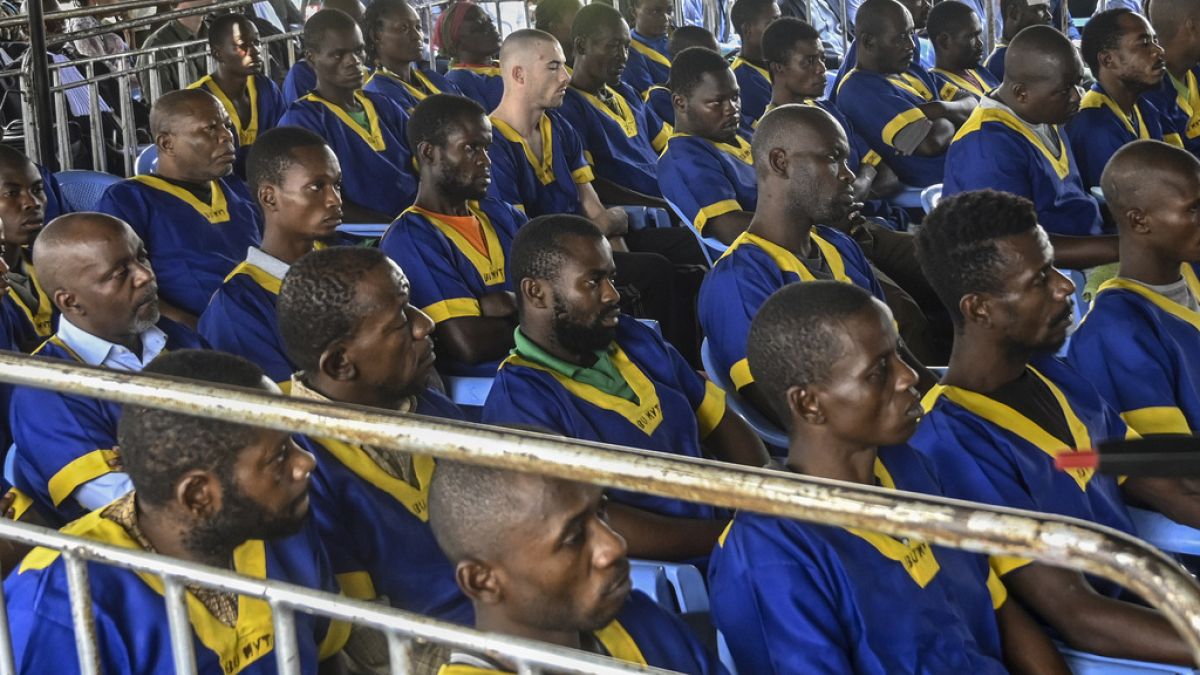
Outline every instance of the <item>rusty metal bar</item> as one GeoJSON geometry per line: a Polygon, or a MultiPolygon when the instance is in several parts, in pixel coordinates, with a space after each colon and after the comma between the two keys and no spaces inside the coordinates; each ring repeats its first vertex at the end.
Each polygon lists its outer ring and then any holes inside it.
{"type": "Polygon", "coordinates": [[[99,675],[99,654],[96,640],[94,618],[91,606],[91,597],[86,560],[73,552],[65,551],[63,554],[66,568],[72,619],[78,659],[81,673],[85,675],[99,675]]]}

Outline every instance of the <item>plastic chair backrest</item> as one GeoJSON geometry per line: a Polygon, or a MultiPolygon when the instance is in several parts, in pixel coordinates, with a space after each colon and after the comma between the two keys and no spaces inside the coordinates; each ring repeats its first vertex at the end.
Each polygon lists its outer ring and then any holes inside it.
{"type": "Polygon", "coordinates": [[[630,575],[633,588],[647,595],[664,609],[673,613],[678,613],[678,607],[674,598],[674,594],[663,567],[659,563],[652,561],[631,560],[630,575]]]}
{"type": "Polygon", "coordinates": [[[788,436],[750,404],[738,395],[727,373],[723,373],[712,361],[712,353],[706,337],[701,344],[701,359],[705,370],[711,380],[726,393],[726,403],[732,410],[743,418],[776,455],[786,453],[788,446],[788,436]]]}
{"type": "Polygon", "coordinates": [[[1073,675],[1193,675],[1200,672],[1188,667],[1124,659],[1112,658],[1074,650],[1059,646],[1061,651],[1073,675]]]}
{"type": "Polygon", "coordinates": [[[1164,551],[1172,553],[1200,556],[1200,530],[1180,524],[1157,512],[1130,507],[1128,510],[1137,536],[1164,551]]]}
{"type": "Polygon", "coordinates": [[[152,173],[156,170],[158,158],[156,145],[150,145],[142,149],[138,155],[135,164],[135,173],[138,175],[144,175],[152,173]]]}
{"type": "Polygon", "coordinates": [[[930,213],[937,205],[940,200],[942,192],[942,184],[934,184],[924,189],[921,193],[921,205],[926,214],[930,213]]]}
{"type": "Polygon", "coordinates": [[[352,223],[344,223],[337,227],[337,231],[357,236],[376,238],[382,237],[386,232],[390,224],[378,224],[372,223],[368,224],[352,223]]]}
{"type": "Polygon", "coordinates": [[[55,174],[63,197],[71,211],[94,211],[106,189],[110,186],[122,180],[120,177],[107,173],[83,170],[67,170],[55,174]]]}
{"type": "Polygon", "coordinates": [[[897,194],[887,199],[888,202],[900,208],[915,209],[923,207],[922,196],[925,188],[903,186],[901,191],[897,194]]]}
{"type": "Polygon", "coordinates": [[[494,381],[494,377],[466,376],[454,376],[442,375],[443,383],[445,384],[447,396],[455,403],[460,406],[483,407],[494,381]]]}
{"type": "Polygon", "coordinates": [[[680,209],[668,200],[668,206],[696,237],[705,256],[711,266],[715,264],[716,260],[727,250],[728,246],[714,238],[705,237],[684,215],[680,209]]]}
{"type": "Polygon", "coordinates": [[[730,675],[738,675],[738,670],[730,652],[726,640],[721,632],[717,630],[718,656],[720,661],[724,666],[730,675]]]}

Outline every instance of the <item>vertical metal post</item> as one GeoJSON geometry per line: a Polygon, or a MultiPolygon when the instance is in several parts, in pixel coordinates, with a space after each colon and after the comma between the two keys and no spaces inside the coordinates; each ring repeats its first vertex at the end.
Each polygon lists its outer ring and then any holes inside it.
{"type": "Polygon", "coordinates": [[[0,675],[16,675],[14,657],[7,611],[7,603],[4,596],[3,584],[0,584],[0,675]]]}
{"type": "Polygon", "coordinates": [[[98,85],[95,81],[95,61],[89,61],[86,69],[88,84],[90,141],[92,150],[92,170],[103,172],[107,172],[107,161],[103,139],[103,118],[101,109],[98,85]]]}
{"type": "MultiPolygon", "coordinates": [[[[54,130],[58,138],[57,154],[59,166],[59,170],[69,170],[73,167],[70,149],[69,116],[65,91],[60,90],[53,93],[55,117],[54,130]]],[[[56,69],[53,73],[53,82],[56,87],[61,86],[61,69],[56,69]]]]}
{"type": "Polygon", "coordinates": [[[50,111],[51,107],[49,65],[49,59],[46,44],[44,9],[41,1],[27,2],[29,46],[26,65],[30,74],[30,88],[25,95],[33,97],[34,127],[37,139],[38,156],[43,159],[53,155],[54,149],[50,111]]]}
{"type": "MultiPolygon", "coordinates": [[[[840,13],[841,32],[843,40],[842,46],[843,52],[843,58],[849,50],[849,29],[848,4],[849,0],[841,0],[840,5],[841,15],[840,13]]],[[[919,47],[917,57],[919,60],[919,47]]]]}
{"type": "Polygon", "coordinates": [[[149,98],[146,98],[147,92],[142,92],[143,99],[152,105],[162,94],[162,88],[161,73],[158,67],[154,65],[155,60],[148,60],[150,66],[148,71],[150,87],[149,98]]]}
{"type": "Polygon", "coordinates": [[[995,15],[996,9],[995,4],[1001,0],[983,0],[982,2],[985,12],[985,20],[986,28],[984,32],[986,40],[985,49],[985,54],[991,54],[995,47],[998,36],[995,33],[995,15]]]}
{"type": "Polygon", "coordinates": [[[184,586],[179,578],[163,576],[164,591],[170,634],[175,675],[196,675],[196,670],[191,626],[186,605],[184,586]]]}
{"type": "Polygon", "coordinates": [[[297,58],[297,53],[295,39],[293,38],[289,38],[285,41],[286,49],[288,70],[295,65],[297,58]]]}
{"type": "Polygon", "coordinates": [[[412,673],[413,661],[412,648],[413,644],[411,639],[402,638],[399,634],[393,631],[387,631],[387,639],[390,669],[390,673],[412,673]]]}
{"type": "Polygon", "coordinates": [[[86,561],[74,553],[65,550],[62,555],[65,561],[72,618],[81,675],[99,675],[100,669],[99,655],[96,642],[94,619],[92,611],[89,581],[86,561]]]}
{"type": "Polygon", "coordinates": [[[190,83],[187,70],[188,62],[188,57],[186,47],[180,46],[177,51],[178,51],[179,60],[176,65],[177,69],[178,85],[178,89],[183,89],[190,83]]]}
{"type": "Polygon", "coordinates": [[[271,607],[275,637],[274,647],[278,672],[282,675],[293,675],[299,673],[299,659],[297,641],[294,622],[294,614],[292,609],[278,603],[271,603],[271,607]]]}
{"type": "MultiPolygon", "coordinates": [[[[34,106],[30,97],[22,95],[18,97],[20,101],[22,110],[22,123],[25,154],[33,161],[39,163],[45,163],[45,156],[41,154],[34,126],[34,106]]],[[[30,83],[30,76],[23,67],[19,72],[19,81],[22,92],[29,91],[30,83]]]]}
{"type": "Polygon", "coordinates": [[[130,69],[122,60],[119,67],[123,73],[118,79],[119,102],[122,132],[122,143],[124,163],[124,176],[133,176],[135,172],[135,167],[137,152],[136,133],[131,91],[130,80],[137,76],[132,72],[124,72],[130,69]]]}

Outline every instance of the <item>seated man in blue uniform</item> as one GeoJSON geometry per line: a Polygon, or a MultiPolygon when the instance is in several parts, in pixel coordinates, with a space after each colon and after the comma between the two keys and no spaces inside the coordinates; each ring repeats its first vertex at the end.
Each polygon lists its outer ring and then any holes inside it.
{"type": "MultiPolygon", "coordinates": [[[[315,467],[314,458],[289,440],[288,433],[129,405],[123,411],[119,434],[123,462],[135,491],[95,509],[63,530],[67,534],[123,548],[152,552],[257,578],[338,592],[323,545],[308,515],[310,475],[315,467]]],[[[160,578],[100,563],[87,563],[101,673],[173,673],[173,642],[160,578]]],[[[35,549],[5,582],[17,673],[78,673],[78,659],[68,596],[68,568],[57,550],[35,549]]],[[[198,672],[253,675],[277,672],[272,612],[266,601],[208,588],[187,587],[185,618],[198,672]]],[[[256,366],[233,355],[184,349],[157,359],[144,372],[276,392],[256,366]]],[[[348,625],[297,611],[295,615],[296,672],[316,675],[319,663],[338,654],[350,633],[348,625]]]]}
{"type": "MultiPolygon", "coordinates": [[[[672,61],[683,51],[691,47],[703,47],[715,52],[720,52],[720,47],[710,31],[700,26],[687,25],[678,27],[671,33],[668,45],[670,56],[672,61]]],[[[665,123],[674,126],[675,122],[675,117],[670,88],[665,83],[653,86],[642,95],[648,107],[665,123]]]]}
{"type": "Polygon", "coordinates": [[[412,282],[412,303],[436,323],[440,350],[439,368],[448,373],[492,376],[513,345],[512,336],[516,323],[515,299],[505,266],[514,235],[527,218],[507,203],[486,198],[491,178],[487,151],[492,142],[491,126],[483,109],[473,100],[460,96],[434,95],[419,103],[408,125],[409,141],[422,172],[416,202],[391,225],[380,242],[380,249],[401,267],[412,282]]]}
{"type": "Polygon", "coordinates": [[[282,385],[290,380],[295,368],[287,356],[279,334],[276,315],[276,304],[281,282],[290,265],[312,250],[336,237],[336,229],[342,219],[342,201],[340,196],[341,170],[337,159],[322,138],[310,131],[297,127],[282,127],[265,133],[248,158],[248,176],[264,217],[265,224],[262,245],[248,248],[243,261],[229,275],[214,295],[199,321],[198,330],[215,349],[242,356],[262,368],[271,380],[282,385]]]}
{"type": "Polygon", "coordinates": [[[214,71],[188,86],[192,88],[202,88],[214,95],[222,104],[232,124],[238,149],[235,173],[244,177],[246,156],[259,134],[275,127],[284,113],[287,105],[279,88],[263,71],[262,47],[257,28],[247,16],[239,14],[220,15],[209,24],[208,41],[211,55],[216,64],[214,71]]]}
{"type": "MultiPolygon", "coordinates": [[[[602,488],[544,476],[446,461],[438,469],[430,495],[430,521],[440,546],[455,564],[457,582],[475,605],[475,628],[493,634],[519,636],[632,663],[696,675],[722,675],[726,671],[717,658],[703,647],[688,627],[639,591],[631,591],[630,568],[625,541],[609,524],[602,488]]],[[[477,654],[455,651],[438,675],[477,675],[514,672],[512,665],[477,654]]]]}
{"type": "Polygon", "coordinates": [[[1007,52],[1007,71],[1002,85],[980,101],[980,105],[956,135],[946,155],[946,177],[942,194],[947,196],[970,190],[995,189],[1025,197],[1034,203],[1040,224],[1052,235],[1077,236],[1097,235],[1108,231],[1097,202],[1083,184],[1071,141],[1063,127],[1080,108],[1082,65],[1074,48],[1066,37],[1049,26],[1033,26],[1015,37],[1007,52]]]}
{"type": "Polygon", "coordinates": [[[738,134],[741,123],[738,83],[727,62],[717,52],[694,46],[678,54],[671,75],[670,86],[676,122],[675,128],[658,163],[658,180],[663,196],[681,218],[688,222],[705,237],[718,240],[727,245],[746,229],[756,205],[757,189],[749,142],[738,134]]]}
{"type": "Polygon", "coordinates": [[[0,257],[6,265],[7,288],[0,302],[0,313],[4,318],[6,330],[12,341],[10,348],[29,353],[54,333],[55,308],[39,282],[31,260],[31,246],[47,220],[48,193],[46,181],[36,165],[18,151],[6,145],[0,145],[0,257]]]}
{"type": "Polygon", "coordinates": [[[1200,162],[1188,152],[1155,141],[1136,141],[1116,151],[1101,181],[1119,227],[1121,252],[1118,276],[1101,285],[1085,321],[1071,339],[1068,356],[1071,364],[1092,381],[1103,397],[1119,411],[1123,420],[1139,434],[1193,434],[1200,429],[1200,363],[1195,359],[1200,341],[1200,285],[1196,273],[1200,255],[1189,214],[1200,193],[1200,162]]]}
{"type": "Polygon", "coordinates": [[[457,86],[461,93],[479,103],[488,111],[494,110],[500,103],[505,87],[496,59],[501,45],[501,36],[492,18],[482,7],[469,0],[464,0],[448,6],[439,20],[441,43],[444,53],[451,58],[450,69],[446,76],[447,81],[457,86]]]}
{"type": "Polygon", "coordinates": [[[629,29],[621,14],[611,6],[596,4],[578,12],[575,18],[572,41],[574,56],[570,85],[559,112],[581,137],[585,156],[595,175],[594,185],[602,202],[666,208],[657,181],[657,162],[672,128],[650,112],[639,94],[620,80],[628,56],[629,29]]]}
{"type": "Polygon", "coordinates": [[[630,4],[633,22],[631,49],[628,63],[620,78],[640,95],[644,95],[652,86],[666,84],[672,68],[672,54],[669,49],[669,30],[675,7],[671,0],[635,0],[630,4]]]}
{"type": "Polygon", "coordinates": [[[1169,122],[1180,135],[1185,148],[1194,154],[1200,153],[1200,85],[1197,80],[1200,67],[1200,6],[1188,0],[1160,0],[1155,5],[1149,17],[1162,49],[1167,72],[1158,86],[1145,94],[1145,100],[1154,106],[1169,122]]]}
{"type": "Polygon", "coordinates": [[[935,6],[929,13],[928,32],[935,51],[936,65],[930,71],[938,87],[939,96],[945,100],[954,100],[964,92],[977,101],[999,85],[1000,81],[981,65],[984,45],[981,19],[970,6],[957,0],[946,0],[935,6]]]}
{"type": "Polygon", "coordinates": [[[906,8],[894,0],[867,0],[859,9],[856,21],[857,65],[837,87],[837,105],[871,147],[895,172],[904,185],[922,187],[942,182],[945,152],[956,130],[974,108],[975,102],[969,98],[946,102],[939,97],[936,84],[926,70],[914,65],[916,46],[913,40],[913,19],[906,8]]]}
{"type": "MultiPolygon", "coordinates": [[[[283,84],[282,92],[288,105],[313,90],[316,86],[316,75],[310,59],[306,53],[302,53],[295,63],[289,70],[283,84]]],[[[357,0],[322,0],[321,9],[337,9],[347,14],[357,23],[363,20],[364,12],[362,4],[357,0]]]]}
{"type": "Polygon", "coordinates": [[[417,104],[428,96],[441,93],[460,94],[459,89],[434,70],[422,67],[423,54],[425,47],[420,18],[412,7],[404,0],[376,0],[367,10],[362,21],[367,60],[374,70],[362,89],[378,93],[391,99],[410,115],[417,104]]]}
{"type": "MultiPolygon", "coordinates": [[[[912,61],[912,67],[928,70],[935,65],[935,54],[929,39],[925,37],[927,20],[933,4],[930,0],[898,0],[908,11],[913,20],[916,49],[912,61]]],[[[836,101],[837,89],[845,78],[857,65],[858,44],[856,40],[852,40],[849,48],[837,71],[829,98],[836,101]]],[[[850,0],[849,13],[849,22],[854,25],[857,15],[857,5],[861,5],[861,0],[850,0]]],[[[821,28],[820,33],[824,42],[828,40],[828,28],[821,28]]],[[[839,43],[842,37],[838,35],[836,39],[839,43]]],[[[830,53],[827,47],[826,54],[830,53]]],[[[836,57],[833,62],[837,62],[836,57]]]]}
{"type": "Polygon", "coordinates": [[[315,89],[291,104],[280,125],[300,126],[311,130],[325,138],[339,160],[343,171],[344,216],[348,222],[386,223],[411,204],[416,192],[416,177],[411,166],[411,155],[405,143],[407,115],[401,107],[385,96],[362,89],[362,71],[365,55],[361,30],[349,17],[337,10],[321,10],[305,24],[304,46],[318,76],[315,89]]]}
{"type": "MultiPolygon", "coordinates": [[[[999,0],[1003,26],[1000,40],[984,62],[984,66],[998,82],[1004,80],[1006,67],[1006,53],[1010,42],[1024,29],[1031,26],[1053,26],[1053,18],[1049,0],[999,0]]],[[[981,21],[985,17],[980,15],[981,21]]]]}
{"type": "Polygon", "coordinates": [[[763,35],[769,24],[781,16],[779,6],[775,0],[736,0],[730,11],[731,21],[741,40],[741,47],[731,66],[740,90],[741,116],[741,133],[748,137],[753,133],[754,124],[762,117],[771,101],[772,91],[771,77],[763,53],[763,35]]]}
{"type": "MultiPolygon", "coordinates": [[[[191,330],[159,315],[156,276],[150,267],[144,245],[128,225],[107,215],[89,213],[65,215],[49,223],[39,237],[33,258],[47,293],[61,313],[57,331],[34,355],[136,373],[164,350],[208,346],[191,330]]],[[[15,446],[11,482],[29,497],[48,520],[60,525],[111,501],[131,489],[128,477],[114,468],[119,406],[114,402],[31,387],[14,387],[9,415],[15,446]]]]}
{"type": "Polygon", "coordinates": [[[155,173],[136,176],[108,187],[96,208],[129,224],[145,246],[158,275],[160,299],[165,314],[192,326],[228,273],[243,259],[247,247],[261,243],[261,215],[244,181],[232,174],[236,151],[228,114],[215,96],[201,89],[188,89],[166,93],[152,105],[150,124],[159,156],[155,173]]]}
{"type": "MultiPolygon", "coordinates": [[[[410,303],[410,287],[402,271],[378,249],[358,247],[332,247],[310,253],[293,265],[284,279],[278,303],[279,328],[290,359],[300,368],[291,381],[292,397],[360,405],[461,421],[463,413],[448,399],[426,385],[434,366],[431,320],[410,303]]],[[[428,525],[427,496],[436,461],[431,457],[307,436],[296,439],[318,459],[311,493],[314,517],[344,593],[354,598],[385,601],[395,607],[459,623],[471,622],[471,606],[455,585],[453,568],[440,552],[428,525]]]]}
{"type": "MultiPolygon", "coordinates": [[[[790,105],[768,112],[755,136],[753,148],[761,198],[748,230],[739,236],[717,262],[702,286],[699,298],[699,317],[715,365],[736,389],[769,416],[775,409],[756,387],[746,359],[746,343],[751,321],[764,301],[779,288],[794,283],[828,279],[858,285],[881,300],[889,301],[872,267],[855,241],[838,228],[850,229],[854,221],[853,175],[845,161],[848,151],[847,140],[834,119],[817,107],[790,105]]],[[[912,299],[895,286],[900,332],[921,344],[929,352],[928,322],[912,299]]],[[[909,243],[910,265],[916,265],[915,252],[909,243]]],[[[935,378],[928,376],[925,388],[932,386],[935,378]]],[[[920,364],[905,350],[911,363],[920,364]]]]}
{"type": "MultiPolygon", "coordinates": [[[[519,230],[508,262],[521,322],[514,335],[516,346],[511,356],[503,362],[485,405],[483,419],[486,423],[535,425],[571,437],[693,457],[707,454],[720,460],[760,467],[767,459],[762,443],[737,414],[726,409],[721,389],[701,378],[654,330],[619,312],[619,296],[613,284],[615,269],[607,240],[593,224],[574,215],[536,217],[519,230]]],[[[697,559],[703,565],[728,514],[711,506],[624,492],[613,492],[610,510],[615,529],[627,538],[634,557],[664,560],[697,559]]]]}
{"type": "Polygon", "coordinates": [[[1065,127],[1085,188],[1099,187],[1104,168],[1114,153],[1125,144],[1140,139],[1164,140],[1182,146],[1182,141],[1172,122],[1143,96],[1160,86],[1166,72],[1163,50],[1156,41],[1153,30],[1145,18],[1127,9],[1120,8],[1100,12],[1090,19],[1083,31],[1081,52],[1096,81],[1081,100],[1079,111],[1065,127]]]}
{"type": "MultiPolygon", "coordinates": [[[[714,551],[708,574],[714,621],[725,637],[740,673],[1005,673],[1010,672],[1069,673],[1055,647],[1017,601],[1011,601],[985,556],[859,529],[835,527],[739,511],[714,551]]],[[[825,280],[785,287],[769,298],[753,321],[748,344],[750,366],[762,374],[757,384],[789,431],[787,460],[769,468],[826,479],[939,495],[942,481],[933,467],[907,444],[922,413],[916,373],[904,362],[891,313],[877,298],[857,287],[825,280]]]]}
{"type": "MultiPolygon", "coordinates": [[[[927,412],[909,444],[925,456],[944,478],[945,496],[1084,519],[1128,533],[1133,531],[1125,503],[1129,497],[1190,525],[1200,523],[1198,500],[1176,479],[1129,478],[1119,485],[1117,478],[1088,469],[1056,470],[1054,457],[1092,448],[1103,439],[1135,436],[1085,377],[1052,356],[1062,345],[1071,324],[1073,283],[1053,267],[1051,245],[1028,199],[987,189],[944,198],[925,219],[917,240],[921,265],[953,317],[957,333],[945,378],[922,401],[927,412]]],[[[1121,590],[1110,582],[1018,558],[992,558],[1009,591],[1072,647],[1108,656],[1188,664],[1193,659],[1162,615],[1116,598],[1121,590]]]]}

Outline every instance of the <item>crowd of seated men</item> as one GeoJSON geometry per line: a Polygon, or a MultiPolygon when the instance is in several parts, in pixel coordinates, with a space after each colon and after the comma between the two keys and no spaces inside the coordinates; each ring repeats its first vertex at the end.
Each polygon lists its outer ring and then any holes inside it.
{"type": "MultiPolygon", "coordinates": [[[[304,24],[304,52],[281,86],[264,73],[256,23],[233,13],[207,22],[214,71],[154,99],[148,122],[158,159],[154,171],[115,182],[91,211],[72,211],[53,172],[0,145],[0,348],[102,368],[176,376],[307,399],[537,431],[568,438],[1073,517],[1136,536],[1131,507],[1200,528],[1200,485],[1186,478],[1117,478],[1091,469],[1056,470],[1055,458],[1112,439],[1195,433],[1200,413],[1200,7],[1187,0],[1150,0],[1146,15],[1122,7],[1096,13],[1073,41],[1050,25],[1050,4],[1004,0],[1002,45],[985,60],[982,19],[972,3],[866,0],[853,8],[854,39],[835,79],[824,33],[767,0],[735,0],[729,18],[742,47],[732,59],[702,27],[671,28],[671,2],[640,0],[627,7],[542,0],[534,28],[502,36],[483,7],[463,0],[441,13],[432,37],[450,70],[427,68],[421,18],[405,0],[329,1],[304,24]],[[487,381],[486,400],[457,400],[450,385],[466,377],[487,381]],[[942,198],[926,212],[896,195],[940,184],[942,198]],[[1087,274],[1091,309],[1080,323],[1079,293],[1065,269],[1087,274]],[[663,210],[658,226],[632,227],[627,206],[663,210]],[[346,224],[376,224],[376,237],[348,235],[346,224]]],[[[385,448],[270,430],[24,386],[1,385],[4,515],[90,539],[343,594],[441,620],[687,673],[1068,673],[1062,646],[1107,657],[1195,666],[1189,646],[1160,613],[1114,583],[1026,559],[981,555],[893,536],[445,461],[385,448]],[[694,565],[706,576],[713,625],[698,630],[631,587],[630,558],[694,565]],[[713,626],[729,649],[718,660],[713,626]]],[[[18,672],[77,671],[67,566],[55,551],[3,546],[0,555],[18,672]]],[[[170,672],[172,642],[158,578],[90,564],[97,644],[104,672],[170,672]]],[[[199,672],[275,673],[273,622],[266,602],[189,587],[186,605],[199,672]]],[[[386,639],[369,630],[298,613],[296,650],[302,673],[387,673],[386,639]]],[[[460,675],[517,670],[502,658],[421,643],[413,650],[413,672],[460,675]]]]}

